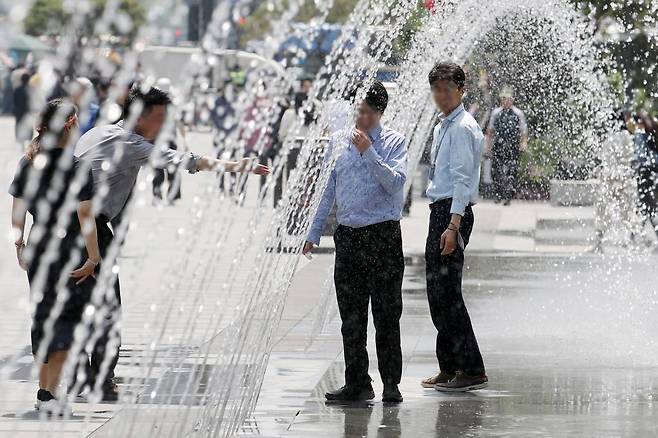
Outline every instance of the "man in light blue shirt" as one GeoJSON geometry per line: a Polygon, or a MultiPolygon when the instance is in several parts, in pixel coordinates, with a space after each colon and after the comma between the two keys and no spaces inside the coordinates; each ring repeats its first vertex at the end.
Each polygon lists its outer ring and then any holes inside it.
{"type": "Polygon", "coordinates": [[[369,299],[372,299],[373,320],[376,330],[376,344],[379,370],[384,386],[382,401],[395,403],[403,401],[398,386],[401,378],[402,362],[399,321],[402,311],[401,287],[404,270],[400,224],[404,199],[404,187],[406,179],[407,151],[404,135],[381,125],[380,121],[388,101],[387,89],[376,80],[360,105],[354,133],[336,160],[304,248],[305,255],[318,244],[327,217],[335,202],[337,209],[337,220],[339,225],[334,236],[336,255],[334,279],[342,325],[345,365],[345,386],[324,395],[329,400],[352,401],[373,399],[374,395],[368,370],[368,354],[366,349],[369,299]]]}
{"type": "Polygon", "coordinates": [[[434,131],[428,189],[426,193],[431,202],[430,223],[426,246],[426,268],[428,300],[432,319],[437,329],[436,352],[440,369],[438,373],[421,382],[422,386],[442,391],[467,391],[486,387],[488,381],[479,349],[462,295],[462,275],[464,260],[464,250],[469,240],[474,220],[472,206],[477,200],[480,174],[480,162],[484,145],[484,136],[477,122],[464,108],[462,101],[465,89],[465,73],[461,67],[453,63],[438,63],[429,74],[429,81],[434,99],[443,116],[434,131]]]}

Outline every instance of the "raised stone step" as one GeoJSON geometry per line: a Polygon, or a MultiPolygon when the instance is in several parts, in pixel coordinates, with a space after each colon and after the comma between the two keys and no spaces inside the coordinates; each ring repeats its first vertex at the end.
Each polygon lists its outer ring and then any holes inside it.
{"type": "Polygon", "coordinates": [[[589,180],[551,180],[550,187],[550,196],[551,204],[555,206],[590,206],[596,203],[600,182],[594,178],[589,180]]]}

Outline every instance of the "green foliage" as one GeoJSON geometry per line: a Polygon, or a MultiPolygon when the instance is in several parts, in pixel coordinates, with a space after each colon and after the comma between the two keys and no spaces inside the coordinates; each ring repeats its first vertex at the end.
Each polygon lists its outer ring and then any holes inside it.
{"type": "Polygon", "coordinates": [[[37,36],[48,34],[59,34],[64,30],[70,18],[63,9],[62,0],[35,0],[23,23],[25,32],[30,35],[37,36]]]}
{"type": "Polygon", "coordinates": [[[523,199],[546,198],[550,190],[550,180],[554,177],[559,164],[558,157],[553,153],[555,148],[555,140],[546,138],[534,138],[529,140],[528,147],[528,151],[521,154],[519,165],[518,180],[519,193],[523,199]]]}
{"type": "MultiPolygon", "coordinates": [[[[57,35],[65,33],[71,21],[71,14],[65,8],[62,0],[35,0],[23,24],[25,32],[33,36],[50,35],[57,35]]],[[[123,26],[117,26],[116,21],[110,22],[109,33],[115,36],[120,36],[127,45],[132,41],[145,21],[145,9],[139,0],[120,0],[118,7],[119,14],[113,14],[114,19],[122,19],[121,15],[129,20],[130,24],[127,29],[123,26]]],[[[92,0],[92,11],[85,21],[86,25],[83,30],[83,37],[93,37],[95,33],[95,26],[102,18],[109,0],[92,0]]]]}
{"type": "Polygon", "coordinates": [[[393,55],[394,59],[403,56],[409,48],[415,34],[421,27],[423,19],[428,16],[429,12],[424,5],[424,0],[418,0],[416,9],[412,13],[408,20],[404,25],[399,35],[394,43],[393,50],[393,55]]]}
{"type": "Polygon", "coordinates": [[[658,68],[658,42],[655,35],[655,29],[658,24],[658,4],[650,0],[570,0],[576,7],[595,21],[598,33],[603,37],[605,48],[608,53],[616,71],[612,71],[611,75],[619,74],[627,95],[637,107],[653,108],[654,111],[658,111],[658,82],[654,79],[658,68]]]}

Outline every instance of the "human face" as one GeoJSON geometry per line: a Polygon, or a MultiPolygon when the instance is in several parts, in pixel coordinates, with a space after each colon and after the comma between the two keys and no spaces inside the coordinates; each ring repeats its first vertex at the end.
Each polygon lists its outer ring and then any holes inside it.
{"type": "Polygon", "coordinates": [[[448,80],[440,80],[434,82],[431,86],[432,95],[437,107],[441,110],[444,115],[448,115],[461,104],[464,92],[464,89],[453,82],[448,80]]]}
{"type": "Polygon", "coordinates": [[[366,132],[370,131],[372,129],[379,124],[382,116],[382,113],[372,108],[364,101],[359,106],[357,115],[356,120],[356,127],[366,132]]]}
{"type": "Polygon", "coordinates": [[[300,91],[305,94],[309,94],[310,90],[312,86],[312,81],[308,80],[304,80],[301,82],[300,91]]]}
{"type": "Polygon", "coordinates": [[[143,136],[147,140],[152,142],[156,139],[160,131],[166,120],[167,114],[167,109],[165,105],[155,105],[148,111],[144,113],[138,118],[135,129],[135,132],[143,136]]]}
{"type": "Polygon", "coordinates": [[[503,108],[508,109],[512,107],[513,105],[513,99],[512,99],[508,97],[505,97],[501,98],[501,104],[503,108]]]}

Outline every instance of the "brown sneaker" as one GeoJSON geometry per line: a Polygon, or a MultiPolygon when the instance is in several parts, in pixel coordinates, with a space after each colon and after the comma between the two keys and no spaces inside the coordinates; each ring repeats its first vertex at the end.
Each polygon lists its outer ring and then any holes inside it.
{"type": "Polygon", "coordinates": [[[447,383],[455,377],[455,374],[453,374],[441,371],[441,372],[435,374],[428,378],[421,381],[421,387],[426,388],[432,389],[438,383],[447,383]]]}
{"type": "Polygon", "coordinates": [[[463,392],[482,389],[488,386],[488,379],[485,373],[477,376],[470,376],[460,371],[458,371],[453,379],[445,383],[438,383],[434,385],[434,389],[443,392],[463,392]]]}

